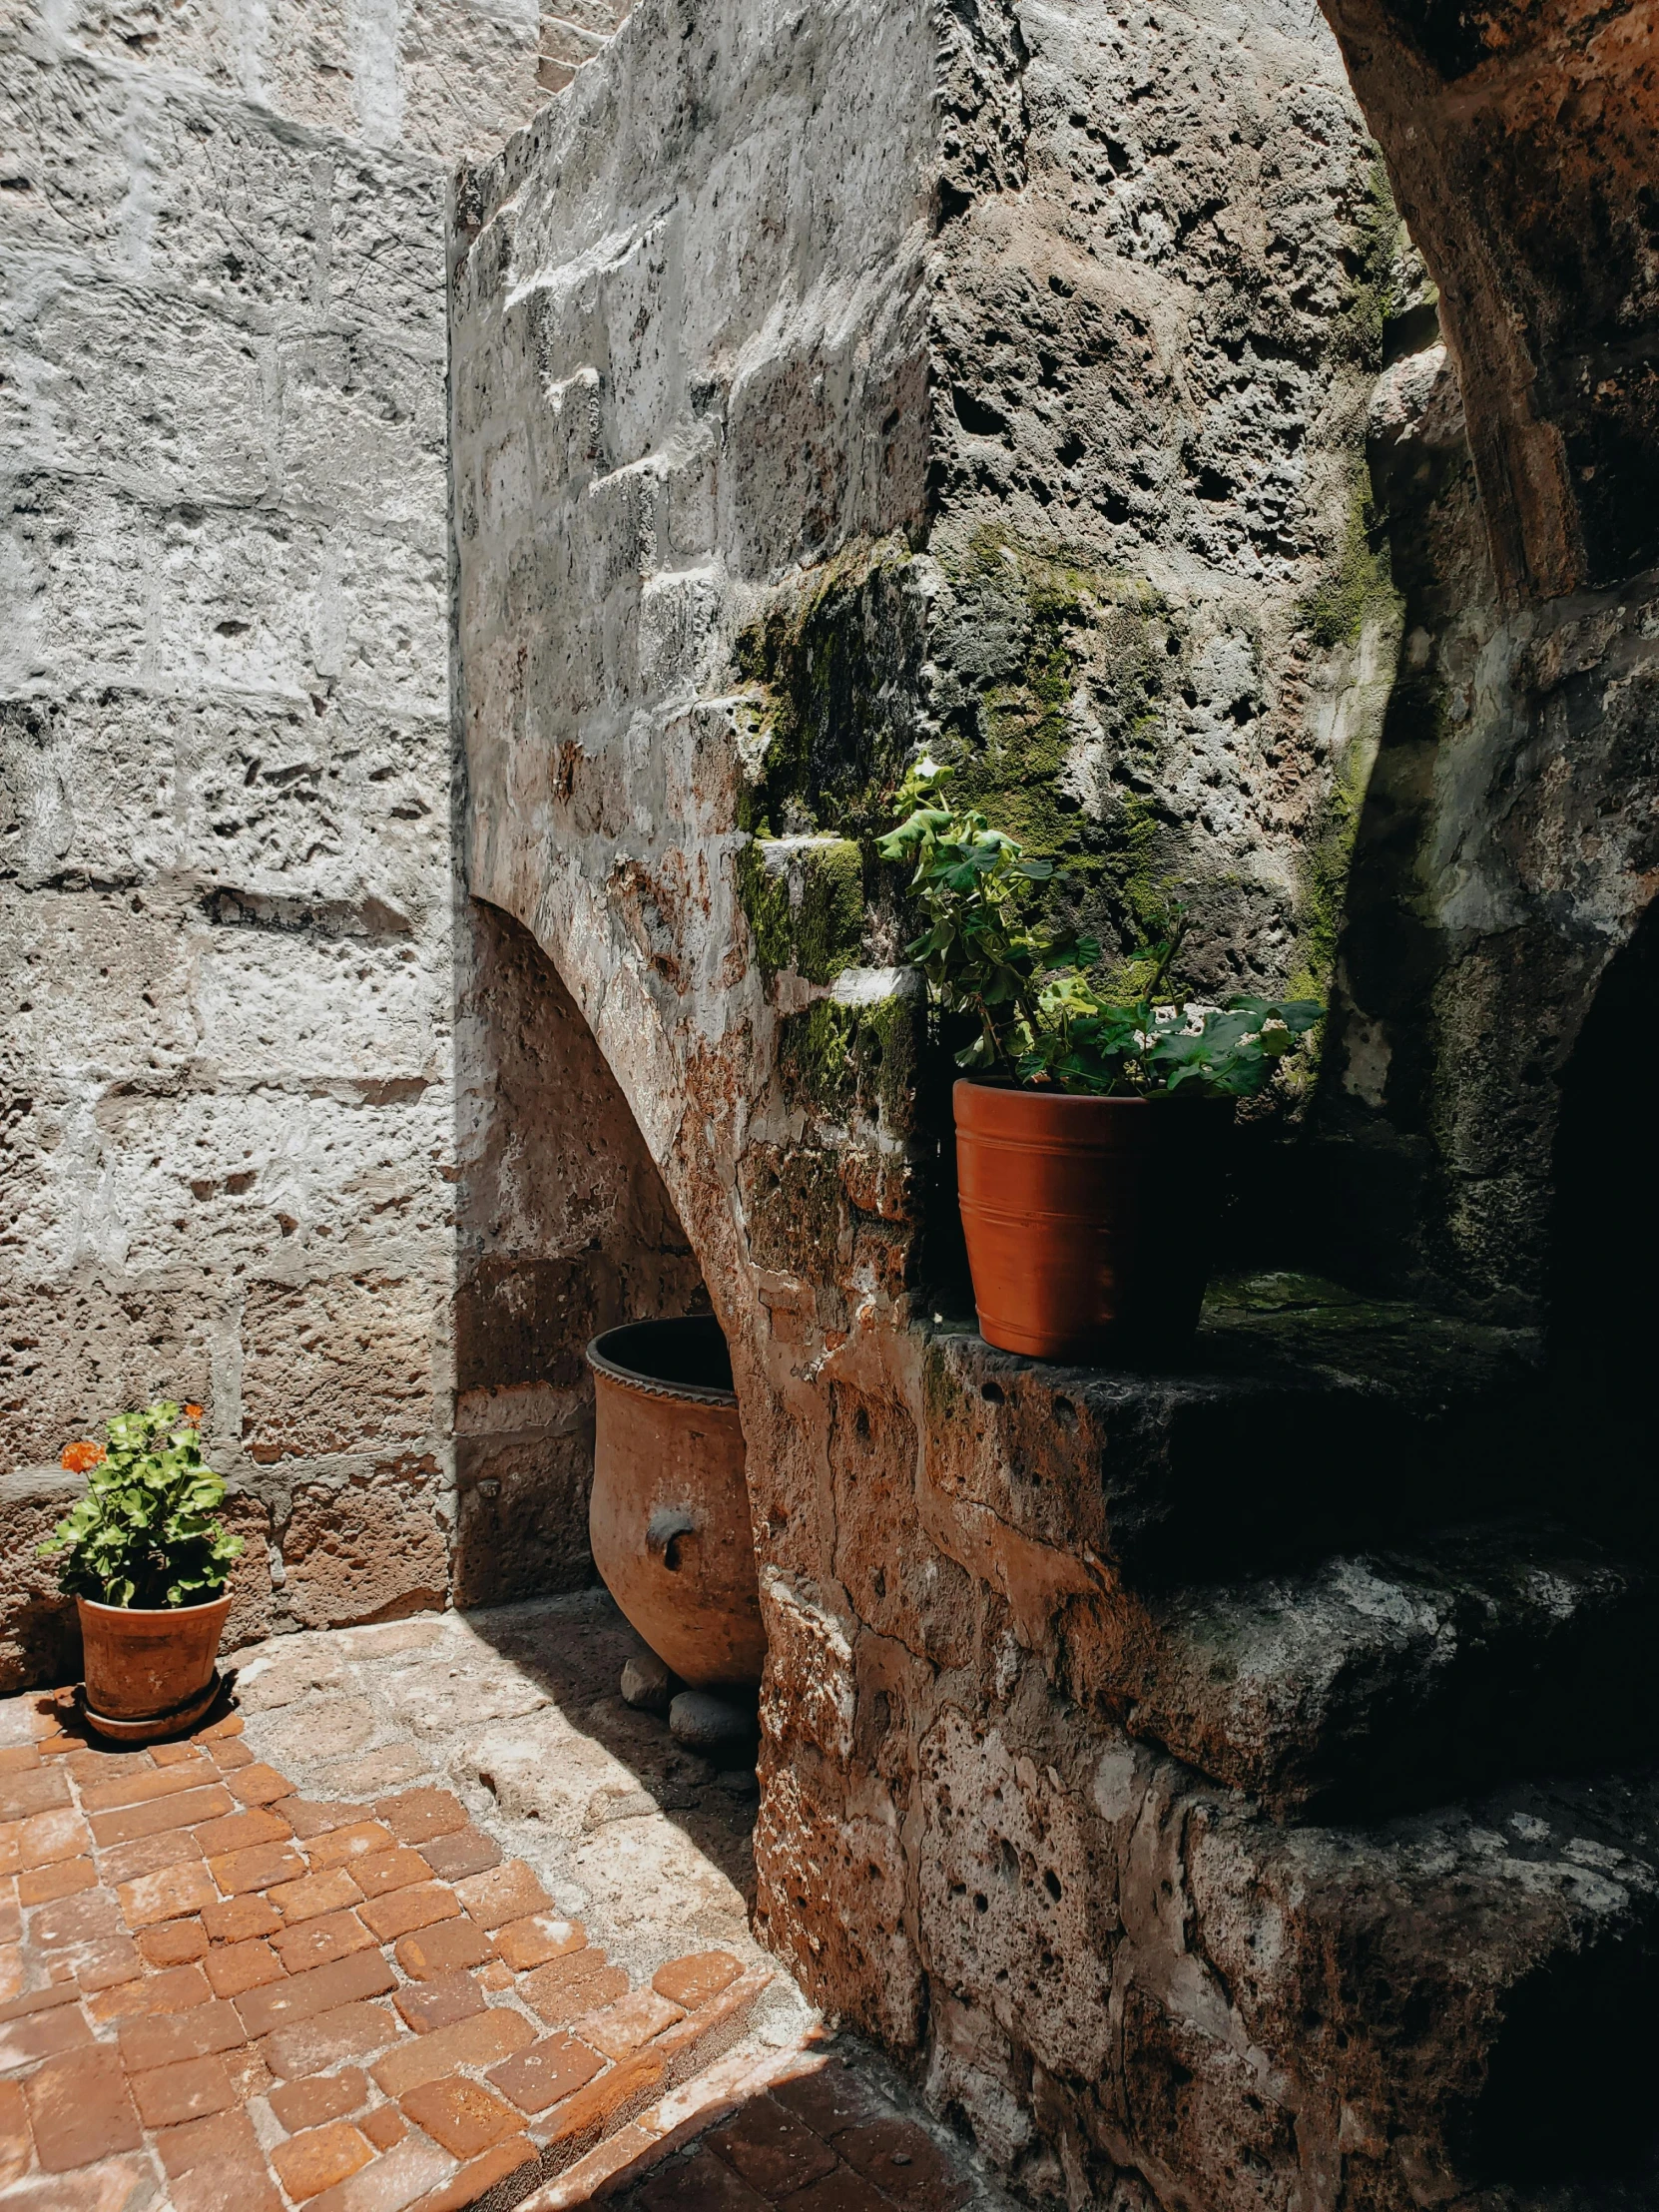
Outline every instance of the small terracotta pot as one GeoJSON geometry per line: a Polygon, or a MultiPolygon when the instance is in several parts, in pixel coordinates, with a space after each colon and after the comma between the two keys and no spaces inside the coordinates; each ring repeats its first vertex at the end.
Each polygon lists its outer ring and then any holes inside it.
{"type": "Polygon", "coordinates": [[[699,1317],[629,1325],[603,1334],[587,1348],[596,1382],[595,1474],[590,1503],[590,1539],[596,1566],[623,1613],[660,1659],[692,1687],[759,1683],[766,1652],[745,1467],[745,1445],[725,1340],[715,1320],[699,1317]]]}
{"type": "Polygon", "coordinates": [[[140,1741],[145,1734],[159,1736],[189,1724],[211,1701],[217,1687],[215,1668],[221,1636],[232,1602],[229,1592],[207,1603],[188,1607],[155,1609],[120,1608],[77,1597],[83,1641],[87,1718],[105,1733],[140,1741]]]}
{"type": "Polygon", "coordinates": [[[990,1345],[1035,1358],[1087,1360],[1177,1350],[1196,1330],[1221,1202],[1233,1102],[1213,1099],[1107,1099],[961,1079],[954,1085],[959,1201],[981,1334],[990,1345]]]}

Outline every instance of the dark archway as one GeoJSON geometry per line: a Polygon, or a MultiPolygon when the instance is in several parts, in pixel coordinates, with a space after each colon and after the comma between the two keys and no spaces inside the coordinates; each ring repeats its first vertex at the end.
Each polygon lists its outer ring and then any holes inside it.
{"type": "Polygon", "coordinates": [[[453,1570],[453,1601],[465,1609],[580,1587],[595,1579],[587,1538],[587,1501],[592,1475],[592,1387],[583,1353],[592,1336],[623,1321],[708,1309],[702,1275],[668,1191],[610,1068],[553,964],[526,929],[497,906],[470,901],[457,996],[455,1413],[457,1516],[453,1570]]]}

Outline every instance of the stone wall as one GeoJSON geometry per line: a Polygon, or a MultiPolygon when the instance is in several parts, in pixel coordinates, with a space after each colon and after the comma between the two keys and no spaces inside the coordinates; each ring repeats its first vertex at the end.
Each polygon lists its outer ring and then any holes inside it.
{"type": "MultiPolygon", "coordinates": [[[[1480,1312],[1536,1318],[1550,1301],[1571,1334],[1613,1341],[1589,1378],[1592,1402],[1627,1385],[1629,1353],[1652,1335],[1652,1289],[1628,1297],[1626,1253],[1652,1232],[1646,1148],[1618,1117],[1599,1130],[1594,1109],[1559,1157],[1562,1102],[1596,996],[1653,907],[1659,745],[1659,560],[1654,172],[1659,155],[1659,66],[1647,12],[1618,7],[1591,22],[1560,6],[1454,18],[1383,0],[1331,0],[1327,8],[1434,278],[1444,338],[1394,362],[1378,395],[1371,436],[1379,505],[1390,515],[1394,573],[1405,596],[1406,649],[1360,834],[1329,1100],[1330,1168],[1356,1202],[1348,1261],[1480,1312]],[[1585,1208],[1625,1227],[1582,1241],[1585,1208]]],[[[1638,1069],[1652,1001],[1627,997],[1620,1008],[1638,1069]]],[[[1626,1087],[1605,1061],[1592,1081],[1616,1095],[1626,1087]]]]}
{"type": "MultiPolygon", "coordinates": [[[[951,1318],[943,1072],[900,966],[904,913],[871,848],[887,792],[919,744],[947,753],[996,818],[1080,865],[1083,909],[1121,947],[1184,901],[1205,980],[1328,981],[1349,861],[1402,630],[1366,477],[1368,408],[1387,351],[1421,347],[1429,298],[1324,26],[1265,7],[1129,16],[1095,3],[756,9],[644,0],[601,63],[460,187],[452,300],[452,430],[471,862],[478,886],[535,932],[584,1014],[672,1191],[735,1356],[767,1630],[758,1923],[819,2002],[886,2042],[1033,2195],[1127,2206],[1421,2206],[1528,2179],[1531,2073],[1554,2061],[1613,2082],[1631,2011],[1620,1962],[1652,1956],[1659,1884],[1642,1836],[1649,1785],[1561,1795],[1524,1780],[1493,1806],[1420,1812],[1447,1775],[1534,1775],[1578,1739],[1527,1702],[1553,1671],[1548,1590],[1569,1644],[1639,1631],[1645,1577],[1590,1553],[1570,1568],[1531,1525],[1446,1546],[1439,1519],[1515,1513],[1523,1493],[1493,1420],[1530,1373],[1529,1339],[1471,1335],[1281,1279],[1242,1302],[1289,1313],[1277,1350],[1251,1321],[1212,1326],[1189,1377],[1068,1373],[992,1355],[951,1318]],[[1493,1385],[1462,1426],[1446,1417],[1481,1373],[1493,1385]]],[[[1597,1754],[1646,1741],[1622,1713],[1597,1754]]]]}
{"type": "MultiPolygon", "coordinates": [[[[72,1488],[52,1471],[64,1441],[158,1389],[205,1402],[212,1457],[243,1489],[246,1627],[358,1619],[444,1599],[455,1513],[453,1310],[457,1239],[481,1252],[503,1148],[519,1144],[558,1211],[561,1121],[544,1107],[516,1139],[488,1129],[511,1085],[491,1020],[547,1025],[553,1058],[585,1049],[557,992],[510,989],[494,923],[475,941],[452,867],[444,289],[446,162],[504,137],[610,28],[608,9],[543,37],[533,9],[219,5],[12,10],[2,39],[6,634],[0,642],[0,933],[7,973],[4,1297],[0,1437],[9,1490],[0,1682],[74,1669],[34,1546],[72,1488]],[[468,1092],[459,1152],[455,1084],[468,1092]]],[[[550,1530],[507,1570],[472,1549],[467,1591],[581,1572],[579,1431],[561,1350],[562,1501],[550,1530]]],[[[584,1238],[612,1235],[590,1206],[584,1238]]]]}

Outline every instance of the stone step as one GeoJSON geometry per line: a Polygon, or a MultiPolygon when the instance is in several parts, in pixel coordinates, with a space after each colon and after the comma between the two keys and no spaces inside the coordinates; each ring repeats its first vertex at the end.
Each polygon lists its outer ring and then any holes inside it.
{"type": "Polygon", "coordinates": [[[1017,1541],[1096,1561],[1107,1576],[1139,1587],[1172,1586],[1318,1559],[1460,1520],[1499,1517],[1545,1497],[1557,1471],[1535,1440],[1541,1353],[1533,1334],[1456,1320],[1406,1303],[1365,1300],[1318,1279],[1277,1275],[1216,1285],[1191,1355],[1178,1368],[1118,1369],[1041,1363],[989,1348],[968,1324],[936,1318],[928,1351],[924,1479],[934,1505],[990,1516],[1017,1541]]]}
{"type": "Polygon", "coordinates": [[[1119,1599],[1107,1612],[1117,1631],[1116,1674],[1126,1726],[1217,1780],[1255,1795],[1275,1818],[1367,1816],[1463,1797],[1509,1777],[1594,1770],[1659,1747],[1659,1606],[1654,1573],[1557,1528],[1504,1525],[1451,1530],[1416,1548],[1334,1556],[1312,1571],[1119,1599]]]}
{"type": "MultiPolygon", "coordinates": [[[[918,1926],[932,1977],[927,2092],[934,2109],[957,2111],[1011,2165],[1032,2138],[1018,2099],[1039,2081],[1047,2134],[1079,2169],[1071,2201],[1108,2204],[1124,2167],[1156,2180],[1156,2202],[1255,2212],[1265,2203],[1533,2212],[1535,2190],[1619,2173],[1654,2148],[1654,1975],[1659,1969],[1659,1774],[1510,1785],[1475,1802],[1364,1825],[1276,1825],[1251,1801],[1204,1782],[1188,1767],[1053,1700],[1013,1748],[1007,1716],[949,1715],[926,1749],[937,1790],[922,1847],[918,1926]]],[[[1556,2212],[1653,2204],[1651,2191],[1619,2200],[1569,2192],[1548,2200],[1556,2212]]]]}

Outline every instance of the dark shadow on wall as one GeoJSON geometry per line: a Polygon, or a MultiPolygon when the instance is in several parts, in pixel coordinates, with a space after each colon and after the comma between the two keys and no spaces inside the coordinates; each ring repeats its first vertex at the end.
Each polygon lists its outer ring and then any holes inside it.
{"type": "Polygon", "coordinates": [[[580,1587],[595,1579],[586,1532],[593,1445],[591,1382],[583,1353],[593,1335],[626,1320],[708,1310],[701,1273],[664,1184],[617,1084],[555,968],[526,929],[499,908],[473,899],[464,907],[457,1000],[456,1095],[458,1183],[456,1209],[455,1441],[458,1508],[452,1579],[453,1603],[467,1609],[580,1587]]]}
{"type": "Polygon", "coordinates": [[[1578,1472],[1607,1523],[1628,1538],[1659,1544],[1659,1455],[1653,1417],[1653,1362],[1659,1339],[1659,1159],[1655,1102],[1659,1087],[1659,903],[1650,905],[1629,942],[1608,966],[1562,1079],[1554,1162],[1550,1344],[1563,1424],[1572,1433],[1578,1472]]]}

